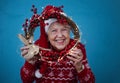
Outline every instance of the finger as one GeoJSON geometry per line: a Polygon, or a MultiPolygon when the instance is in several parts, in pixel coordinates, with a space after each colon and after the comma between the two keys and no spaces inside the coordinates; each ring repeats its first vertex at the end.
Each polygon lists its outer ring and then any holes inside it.
{"type": "Polygon", "coordinates": [[[75,50],[79,48],[75,47],[71,50],[75,50]]]}
{"type": "Polygon", "coordinates": [[[28,52],[28,50],[23,50],[21,53],[22,56],[25,56],[28,52]]]}
{"type": "Polygon", "coordinates": [[[78,61],[76,58],[69,56],[66,57],[74,62],[78,61]]]}
{"type": "Polygon", "coordinates": [[[72,54],[70,53],[75,54],[79,56],[83,56],[83,53],[80,51],[72,51],[68,53],[70,54],[72,54]]]}
{"type": "Polygon", "coordinates": [[[23,50],[27,50],[30,49],[26,46],[22,47],[20,49],[22,52],[23,50]]]}
{"type": "Polygon", "coordinates": [[[81,49],[75,48],[71,51],[69,52],[73,52],[77,54],[82,53],[81,49]]]}
{"type": "Polygon", "coordinates": [[[73,50],[75,51],[70,51],[70,53],[79,54],[79,51],[73,50]]]}
{"type": "Polygon", "coordinates": [[[70,51],[69,55],[77,59],[81,58],[80,57],[78,54],[71,52],[70,51]]]}
{"type": "Polygon", "coordinates": [[[27,50],[33,45],[28,45],[23,47],[22,46],[21,51],[23,50],[27,50]]]}
{"type": "Polygon", "coordinates": [[[80,61],[82,61],[83,57],[82,55],[80,58],[77,59],[80,61]]]}
{"type": "Polygon", "coordinates": [[[76,47],[72,49],[72,51],[77,50],[81,50],[76,47]]]}

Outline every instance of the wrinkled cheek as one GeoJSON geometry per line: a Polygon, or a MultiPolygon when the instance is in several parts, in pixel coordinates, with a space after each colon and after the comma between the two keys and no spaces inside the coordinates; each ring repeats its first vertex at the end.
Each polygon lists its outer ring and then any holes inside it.
{"type": "Polygon", "coordinates": [[[67,41],[67,45],[68,45],[70,41],[70,37],[68,37],[67,41]]]}
{"type": "Polygon", "coordinates": [[[48,36],[48,41],[51,43],[53,43],[55,38],[54,36],[48,36]]]}

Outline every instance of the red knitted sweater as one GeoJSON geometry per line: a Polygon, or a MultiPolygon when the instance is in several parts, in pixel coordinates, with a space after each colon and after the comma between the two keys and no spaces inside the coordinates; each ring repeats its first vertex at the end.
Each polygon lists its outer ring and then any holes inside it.
{"type": "Polygon", "coordinates": [[[29,63],[28,64],[27,60],[21,69],[21,78],[23,82],[24,83],[33,83],[35,81],[37,83],[78,83],[79,80],[80,82],[81,83],[95,83],[95,79],[93,74],[88,64],[87,57],[86,59],[86,54],[84,46],[81,44],[82,45],[82,49],[81,49],[84,55],[82,62],[84,66],[84,69],[79,73],[78,74],[75,68],[72,64],[72,62],[67,59],[63,61],[59,62],[54,62],[50,64],[49,63],[47,69],[45,73],[42,77],[43,78],[39,78],[39,79],[35,77],[35,72],[37,68],[37,65],[35,64],[33,65],[29,63]]]}

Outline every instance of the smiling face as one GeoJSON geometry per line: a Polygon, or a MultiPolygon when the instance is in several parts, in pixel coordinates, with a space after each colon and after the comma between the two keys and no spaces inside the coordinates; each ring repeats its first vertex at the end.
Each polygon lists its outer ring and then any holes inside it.
{"type": "Polygon", "coordinates": [[[56,22],[55,22],[51,24],[49,28],[47,33],[48,35],[48,40],[49,40],[51,45],[56,49],[58,50],[62,50],[69,44],[70,40],[70,27],[68,25],[64,25],[60,23],[56,22]]]}

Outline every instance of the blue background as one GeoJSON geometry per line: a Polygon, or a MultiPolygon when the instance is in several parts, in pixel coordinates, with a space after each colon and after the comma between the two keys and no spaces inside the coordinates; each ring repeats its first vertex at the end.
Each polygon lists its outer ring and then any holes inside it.
{"type": "Polygon", "coordinates": [[[20,75],[19,73],[20,69],[24,62],[24,59],[21,57],[20,52],[20,47],[24,46],[23,45],[22,42],[18,39],[17,34],[22,33],[22,32],[21,28],[25,18],[31,18],[29,17],[33,15],[32,14],[30,10],[33,3],[39,9],[38,13],[41,13],[42,9],[42,7],[44,7],[49,4],[56,5],[54,6],[59,6],[64,5],[64,10],[67,14],[70,17],[75,21],[80,28],[81,33],[82,31],[82,35],[81,39],[84,44],[86,44],[87,57],[88,57],[89,64],[96,78],[96,83],[120,83],[120,32],[120,1],[118,0],[1,0],[0,3],[0,67],[0,83],[21,83],[20,75]]]}

